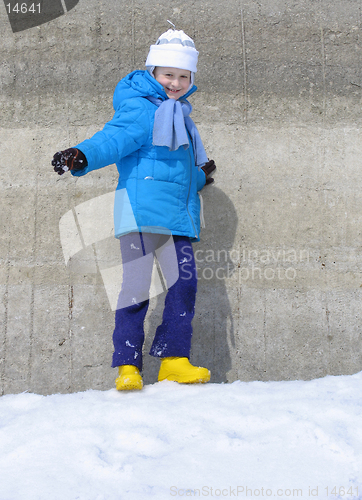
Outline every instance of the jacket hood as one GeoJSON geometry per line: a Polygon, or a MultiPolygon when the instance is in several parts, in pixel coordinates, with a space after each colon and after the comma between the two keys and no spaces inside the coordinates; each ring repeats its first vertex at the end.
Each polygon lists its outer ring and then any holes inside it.
{"type": "MultiPolygon", "coordinates": [[[[122,79],[117,85],[113,97],[113,106],[115,110],[121,105],[124,100],[136,97],[146,97],[150,96],[164,100],[168,99],[168,97],[164,91],[162,85],[158,82],[145,70],[135,70],[122,79]]],[[[196,91],[197,87],[195,85],[181,98],[184,100],[196,91]]]]}

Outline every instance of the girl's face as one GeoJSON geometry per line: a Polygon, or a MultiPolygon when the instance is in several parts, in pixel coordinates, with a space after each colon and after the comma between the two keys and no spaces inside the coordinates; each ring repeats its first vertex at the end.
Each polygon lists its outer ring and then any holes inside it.
{"type": "Polygon", "coordinates": [[[189,88],[191,79],[191,73],[189,70],[185,70],[176,68],[162,67],[156,67],[154,70],[154,76],[156,80],[163,86],[165,92],[168,97],[176,100],[186,94],[189,88]]]}

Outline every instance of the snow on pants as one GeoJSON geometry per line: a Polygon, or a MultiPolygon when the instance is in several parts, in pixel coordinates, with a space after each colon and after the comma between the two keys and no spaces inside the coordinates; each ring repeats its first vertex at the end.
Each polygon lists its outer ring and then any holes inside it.
{"type": "Polygon", "coordinates": [[[191,322],[194,316],[197,285],[197,273],[192,245],[188,237],[146,233],[130,233],[120,237],[120,243],[122,256],[123,276],[122,285],[115,316],[115,327],[113,335],[114,350],[112,367],[128,364],[134,365],[142,370],[142,349],[144,341],[144,321],[149,305],[149,294],[154,257],[156,256],[164,277],[167,291],[164,308],[162,324],[157,328],[150,352],[152,356],[163,358],[172,356],[181,357],[189,357],[191,348],[192,328],[191,322]]]}

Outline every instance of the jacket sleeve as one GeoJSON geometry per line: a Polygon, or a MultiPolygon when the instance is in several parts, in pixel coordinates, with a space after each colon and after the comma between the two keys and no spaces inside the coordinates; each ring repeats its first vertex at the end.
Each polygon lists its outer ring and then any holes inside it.
{"type": "Polygon", "coordinates": [[[147,141],[150,131],[151,122],[148,108],[143,102],[143,98],[134,98],[126,101],[117,109],[111,121],[107,122],[102,131],[98,132],[90,138],[80,143],[75,147],[84,153],[88,163],[87,167],[79,171],[70,171],[74,176],[81,176],[93,170],[99,169],[112,164],[140,148],[147,141]]]}
{"type": "Polygon", "coordinates": [[[200,168],[197,173],[197,191],[199,191],[205,186],[206,182],[206,176],[203,170],[200,168]]]}

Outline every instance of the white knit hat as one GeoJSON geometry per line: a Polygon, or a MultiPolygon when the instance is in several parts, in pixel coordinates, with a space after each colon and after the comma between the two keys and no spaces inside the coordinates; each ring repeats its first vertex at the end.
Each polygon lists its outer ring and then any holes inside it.
{"type": "Polygon", "coordinates": [[[191,71],[194,74],[197,70],[198,52],[192,39],[181,30],[170,29],[159,37],[155,45],[151,45],[150,50],[145,65],[146,67],[151,69],[151,74],[155,66],[177,68],[191,71]]]}

